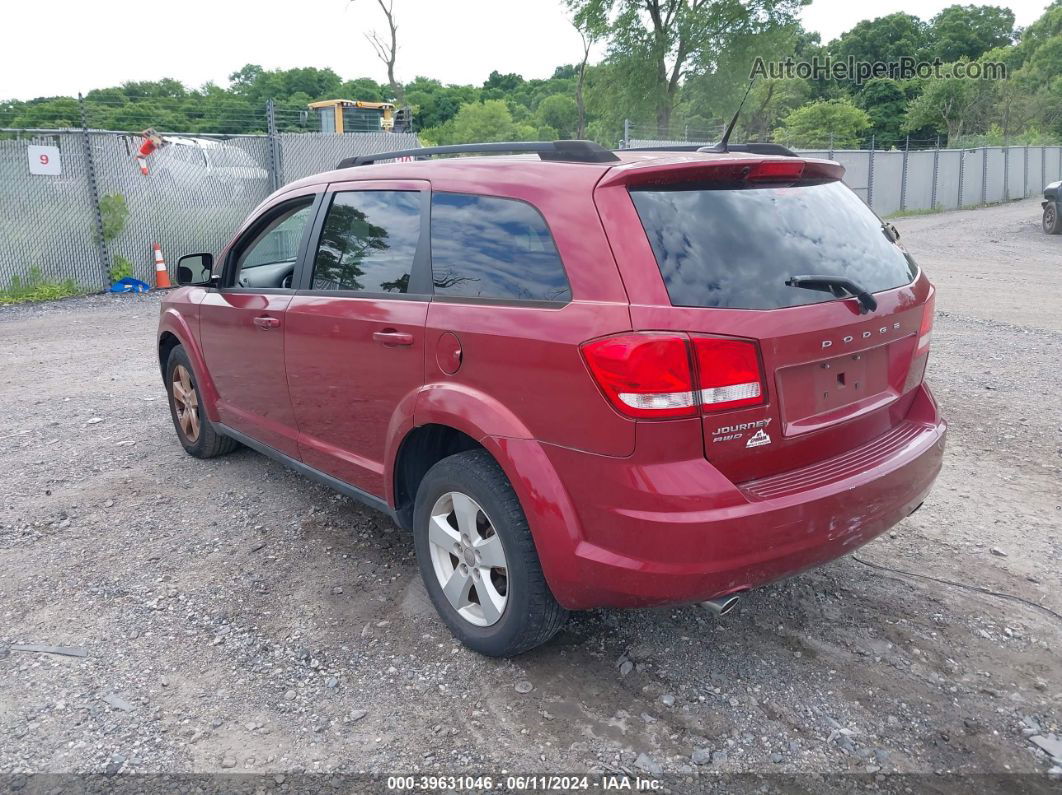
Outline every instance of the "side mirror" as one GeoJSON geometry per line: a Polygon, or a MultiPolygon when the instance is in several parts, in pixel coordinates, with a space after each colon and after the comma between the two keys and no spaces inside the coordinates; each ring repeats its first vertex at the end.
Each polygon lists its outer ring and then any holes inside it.
{"type": "Polygon", "coordinates": [[[206,286],[212,282],[213,255],[209,253],[200,253],[181,257],[178,262],[176,274],[176,280],[179,286],[206,286]]]}

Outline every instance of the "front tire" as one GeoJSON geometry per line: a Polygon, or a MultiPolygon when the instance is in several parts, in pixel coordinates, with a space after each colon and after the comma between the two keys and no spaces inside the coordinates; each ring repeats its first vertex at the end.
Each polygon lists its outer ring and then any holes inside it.
{"type": "Polygon", "coordinates": [[[182,345],[177,345],[172,350],[167,360],[165,382],[172,419],[179,439],[186,452],[197,458],[210,458],[229,453],[239,445],[234,440],[217,432],[207,416],[203,406],[195,375],[189,358],[182,345]]]}
{"type": "Polygon", "coordinates": [[[423,478],[417,493],[414,514],[414,541],[419,568],[428,594],[440,615],[456,638],[476,652],[495,657],[514,656],[547,642],[563,625],[569,615],[555,600],[545,580],[528,524],[518,499],[502,470],[485,449],[456,454],[436,463],[423,478]]]}
{"type": "Polygon", "coordinates": [[[1057,202],[1049,202],[1044,209],[1042,223],[1044,232],[1048,234],[1058,234],[1062,233],[1062,216],[1059,215],[1057,202]]]}

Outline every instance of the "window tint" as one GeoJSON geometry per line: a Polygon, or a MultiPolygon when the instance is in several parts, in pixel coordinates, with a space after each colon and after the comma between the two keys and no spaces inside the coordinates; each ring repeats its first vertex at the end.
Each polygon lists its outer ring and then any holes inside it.
{"type": "Polygon", "coordinates": [[[237,262],[236,284],[240,286],[273,287],[290,286],[290,280],[285,284],[284,277],[292,274],[304,230],[311,217],[312,196],[304,200],[288,206],[269,222],[239,254],[237,262]],[[254,269],[270,272],[268,276],[257,278],[254,269]]]}
{"type": "Polygon", "coordinates": [[[325,221],[315,259],[313,289],[407,293],[420,231],[420,194],[415,191],[354,191],[336,194],[325,221]]]}
{"type": "Polygon", "coordinates": [[[848,277],[872,293],[909,284],[918,272],[914,262],[884,236],[879,218],[850,190],[838,181],[819,185],[781,188],[632,190],[631,195],[650,242],[673,306],[768,309],[833,300],[829,294],[785,285],[792,275],[832,275],[848,277]]]}
{"type": "Polygon", "coordinates": [[[547,301],[568,301],[571,296],[568,281],[553,240],[542,216],[529,204],[515,200],[465,194],[435,193],[432,198],[431,236],[433,281],[436,295],[547,301]]]}

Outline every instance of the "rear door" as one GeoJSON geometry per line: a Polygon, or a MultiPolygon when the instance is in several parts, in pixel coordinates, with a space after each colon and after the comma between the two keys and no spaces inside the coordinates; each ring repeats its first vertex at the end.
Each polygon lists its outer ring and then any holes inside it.
{"type": "MultiPolygon", "coordinates": [[[[756,341],[759,351],[762,399],[755,404],[731,408],[702,404],[704,446],[706,457],[735,483],[790,470],[846,452],[882,435],[904,420],[925,367],[925,351],[918,341],[931,286],[912,261],[882,227],[880,220],[842,183],[823,179],[814,184],[739,184],[702,178],[694,180],[664,183],[611,185],[599,189],[599,205],[617,244],[617,253],[631,300],[632,327],[686,332],[695,341],[701,337],[732,337],[756,341]],[[786,285],[787,280],[800,275],[834,275],[854,280],[876,296],[878,308],[864,313],[857,299],[786,285]]],[[[714,367],[710,355],[699,364],[705,373],[714,367]]]]}
{"type": "Polygon", "coordinates": [[[409,180],[337,183],[330,186],[316,224],[301,283],[286,312],[285,354],[288,384],[299,429],[299,448],[303,462],[376,496],[384,496],[385,446],[390,422],[399,403],[422,385],[424,376],[424,329],[431,292],[427,234],[429,191],[427,182],[409,180]]]}

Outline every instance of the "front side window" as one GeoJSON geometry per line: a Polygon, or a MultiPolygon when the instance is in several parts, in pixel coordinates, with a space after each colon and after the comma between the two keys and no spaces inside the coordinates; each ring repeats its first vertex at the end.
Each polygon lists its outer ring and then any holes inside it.
{"type": "Polygon", "coordinates": [[[236,286],[278,288],[291,286],[291,278],[304,232],[310,220],[313,198],[309,197],[286,207],[277,214],[240,249],[237,257],[235,281],[236,286]]]}
{"type": "Polygon", "coordinates": [[[431,234],[433,283],[435,295],[495,299],[565,302],[571,299],[569,283],[551,234],[543,218],[533,206],[518,200],[458,193],[435,193],[432,197],[431,234]]]}
{"type": "Polygon", "coordinates": [[[420,234],[420,193],[416,191],[365,191],[336,192],[325,220],[315,258],[313,284],[314,290],[345,290],[375,293],[407,293],[420,234]]]}

